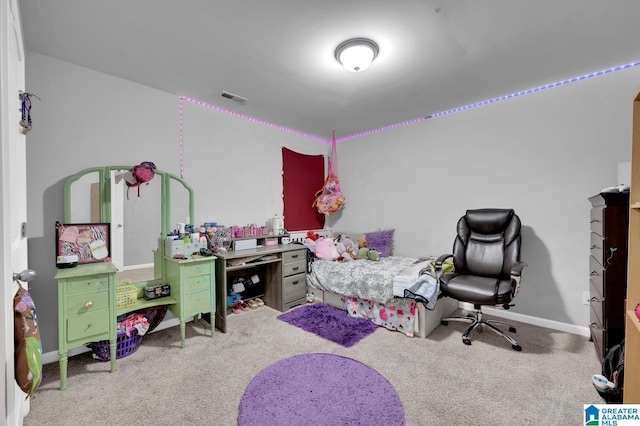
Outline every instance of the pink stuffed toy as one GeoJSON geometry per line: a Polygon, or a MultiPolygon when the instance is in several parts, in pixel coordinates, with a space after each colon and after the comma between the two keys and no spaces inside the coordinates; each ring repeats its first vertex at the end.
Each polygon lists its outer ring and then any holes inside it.
{"type": "Polygon", "coordinates": [[[317,258],[327,260],[334,260],[338,258],[339,254],[335,245],[332,239],[328,238],[320,238],[316,242],[315,254],[317,258]]]}

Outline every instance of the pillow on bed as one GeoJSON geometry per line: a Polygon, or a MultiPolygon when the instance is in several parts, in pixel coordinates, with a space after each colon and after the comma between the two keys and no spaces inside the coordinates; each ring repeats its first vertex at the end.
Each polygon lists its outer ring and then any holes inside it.
{"type": "Polygon", "coordinates": [[[364,234],[369,249],[374,249],[379,252],[381,257],[388,257],[391,255],[393,246],[394,229],[388,229],[390,230],[385,230],[367,233],[364,234]]]}

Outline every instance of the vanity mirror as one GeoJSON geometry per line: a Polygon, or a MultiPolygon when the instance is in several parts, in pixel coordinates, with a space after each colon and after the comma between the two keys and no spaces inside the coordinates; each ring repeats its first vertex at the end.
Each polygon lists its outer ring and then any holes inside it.
{"type": "Polygon", "coordinates": [[[68,178],[65,184],[65,223],[111,223],[111,256],[112,262],[119,270],[118,277],[130,279],[134,282],[149,281],[163,281],[165,277],[163,262],[165,236],[176,228],[177,223],[190,222],[194,215],[194,196],[192,188],[178,176],[156,169],[154,178],[149,182],[138,187],[128,187],[124,179],[126,173],[130,170],[131,166],[105,166],[85,169],[68,178]]]}

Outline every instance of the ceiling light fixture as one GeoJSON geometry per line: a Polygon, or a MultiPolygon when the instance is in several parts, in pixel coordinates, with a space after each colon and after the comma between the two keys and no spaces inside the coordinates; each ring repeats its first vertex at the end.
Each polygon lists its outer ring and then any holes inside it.
{"type": "Polygon", "coordinates": [[[350,72],[361,72],[368,68],[379,52],[379,47],[374,41],[364,38],[353,38],[343,42],[336,48],[335,55],[336,59],[350,72]]]}

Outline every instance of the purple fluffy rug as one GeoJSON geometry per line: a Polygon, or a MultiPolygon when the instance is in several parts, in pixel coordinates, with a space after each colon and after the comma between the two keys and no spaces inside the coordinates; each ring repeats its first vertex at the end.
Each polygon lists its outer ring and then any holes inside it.
{"type": "Polygon", "coordinates": [[[377,371],[358,361],[337,355],[322,353],[313,353],[294,356],[279,361],[264,369],[254,377],[247,387],[240,401],[238,420],[239,426],[283,426],[312,425],[316,426],[367,425],[401,426],[405,424],[404,410],[398,394],[390,383],[377,371]]]}
{"type": "Polygon", "coordinates": [[[345,347],[350,347],[376,330],[378,326],[369,320],[362,318],[352,318],[345,311],[326,304],[310,304],[298,308],[278,316],[279,319],[316,335],[339,344],[345,347]]]}

